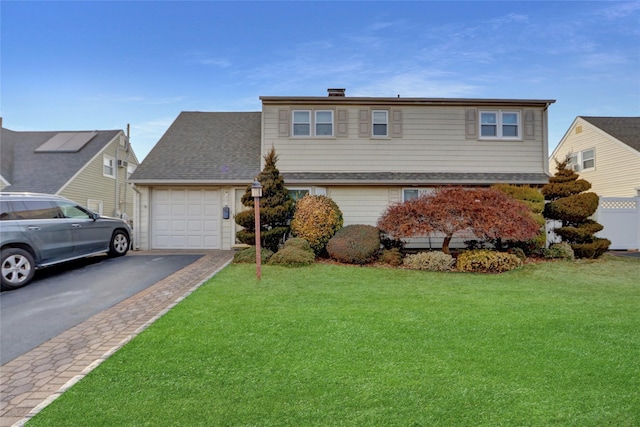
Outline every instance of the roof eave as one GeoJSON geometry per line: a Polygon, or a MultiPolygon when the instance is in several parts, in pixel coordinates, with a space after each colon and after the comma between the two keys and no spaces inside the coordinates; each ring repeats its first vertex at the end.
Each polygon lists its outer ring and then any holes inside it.
{"type": "Polygon", "coordinates": [[[229,185],[235,186],[239,185],[244,186],[249,185],[253,182],[253,178],[249,178],[247,179],[235,179],[231,180],[213,179],[194,180],[186,179],[181,180],[171,179],[141,179],[129,180],[129,182],[138,186],[168,186],[172,185],[189,186],[231,186],[229,185]]]}
{"type": "Polygon", "coordinates": [[[429,98],[375,97],[316,97],[294,96],[290,97],[282,96],[260,96],[259,98],[264,105],[294,105],[317,104],[364,105],[401,105],[405,106],[409,105],[442,106],[505,106],[546,107],[557,101],[553,100],[523,99],[485,99],[463,98],[429,98]]]}

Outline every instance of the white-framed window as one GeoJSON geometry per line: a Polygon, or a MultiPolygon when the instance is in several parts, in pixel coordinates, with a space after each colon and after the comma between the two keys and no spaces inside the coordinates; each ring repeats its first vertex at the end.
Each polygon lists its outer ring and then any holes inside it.
{"type": "Polygon", "coordinates": [[[595,149],[591,148],[591,149],[584,150],[576,153],[569,154],[569,160],[567,166],[568,169],[571,169],[577,172],[580,171],[587,171],[595,169],[595,149]]]}
{"type": "Polygon", "coordinates": [[[316,110],[315,113],[315,136],[333,136],[333,110],[316,110]]]}
{"type": "Polygon", "coordinates": [[[307,110],[300,110],[296,111],[293,111],[293,129],[292,136],[311,136],[311,112],[307,110]]]}
{"type": "Polygon", "coordinates": [[[384,137],[388,136],[388,126],[389,112],[386,110],[372,110],[372,135],[375,137],[384,137]]]}
{"type": "Polygon", "coordinates": [[[521,115],[519,111],[506,111],[499,110],[495,111],[480,111],[480,139],[521,139],[521,115]]]}
{"type": "Polygon", "coordinates": [[[305,195],[310,194],[311,190],[310,188],[287,188],[289,196],[292,200],[297,201],[304,197],[305,195]]]}
{"type": "Polygon", "coordinates": [[[402,194],[402,200],[403,202],[409,200],[417,198],[424,195],[432,193],[434,190],[434,188],[430,188],[426,187],[427,188],[404,188],[402,194]]]}
{"type": "Polygon", "coordinates": [[[292,135],[297,137],[301,136],[310,137],[334,137],[334,110],[294,110],[292,120],[292,135]]]}
{"type": "Polygon", "coordinates": [[[594,169],[595,167],[595,150],[593,149],[588,149],[590,150],[585,150],[581,152],[581,164],[582,170],[594,169]]]}
{"type": "Polygon", "coordinates": [[[115,170],[116,172],[115,163],[115,158],[111,157],[105,155],[104,157],[103,155],[103,175],[109,177],[115,178],[115,170]]]}

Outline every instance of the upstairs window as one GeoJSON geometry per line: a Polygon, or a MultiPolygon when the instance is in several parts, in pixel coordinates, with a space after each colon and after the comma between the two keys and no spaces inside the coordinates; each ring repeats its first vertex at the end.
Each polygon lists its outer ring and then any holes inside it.
{"type": "Polygon", "coordinates": [[[333,127],[334,113],[332,110],[295,110],[293,113],[293,117],[292,136],[303,136],[310,137],[314,136],[319,137],[330,137],[334,136],[334,125],[333,127]]]}
{"type": "Polygon", "coordinates": [[[567,168],[576,171],[576,172],[592,170],[595,169],[595,149],[588,149],[575,153],[571,153],[569,156],[569,160],[567,164],[567,168]]]}
{"type": "Polygon", "coordinates": [[[333,136],[333,111],[315,111],[315,136],[333,136]]]}
{"type": "Polygon", "coordinates": [[[372,113],[372,136],[388,136],[388,111],[384,110],[373,110],[372,113]]]}
{"type": "Polygon", "coordinates": [[[480,137],[487,139],[521,139],[521,133],[520,112],[508,111],[480,111],[480,137]]]}
{"type": "Polygon", "coordinates": [[[586,150],[581,152],[581,157],[582,157],[581,161],[583,170],[591,169],[595,168],[595,154],[594,149],[589,149],[591,150],[586,150]]]}
{"type": "Polygon", "coordinates": [[[115,178],[115,159],[111,157],[105,156],[103,158],[103,174],[104,176],[113,177],[115,178]]]}
{"type": "Polygon", "coordinates": [[[310,136],[311,126],[311,116],[310,111],[293,111],[293,136],[310,136]]]}

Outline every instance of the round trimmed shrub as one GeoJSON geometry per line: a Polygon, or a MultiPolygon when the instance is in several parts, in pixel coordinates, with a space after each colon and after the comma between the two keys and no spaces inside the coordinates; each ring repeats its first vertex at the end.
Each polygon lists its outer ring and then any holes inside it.
{"type": "Polygon", "coordinates": [[[340,262],[352,264],[365,264],[374,260],[380,249],[380,232],[378,228],[373,226],[367,225],[357,224],[355,225],[349,225],[337,231],[336,233],[329,241],[326,248],[329,255],[333,259],[340,262]]]}
{"type": "Polygon", "coordinates": [[[384,262],[382,263],[388,264],[395,267],[402,265],[403,261],[403,255],[399,248],[393,248],[389,249],[383,249],[379,257],[379,261],[384,262]]]}
{"type": "Polygon", "coordinates": [[[312,251],[309,242],[304,239],[295,237],[289,239],[285,241],[284,246],[285,247],[293,247],[308,251],[312,251]]]}
{"type": "Polygon", "coordinates": [[[455,262],[454,258],[449,254],[439,251],[430,251],[428,252],[420,252],[416,254],[412,254],[408,255],[404,258],[403,265],[409,269],[435,271],[447,271],[451,270],[455,262]]]}
{"type": "Polygon", "coordinates": [[[573,261],[575,258],[574,252],[570,244],[566,242],[553,243],[548,249],[547,247],[543,252],[544,257],[548,259],[559,259],[573,261]]]}
{"type": "MultiPolygon", "coordinates": [[[[233,261],[235,263],[256,263],[256,248],[257,247],[253,246],[242,250],[235,253],[233,261]]],[[[264,262],[268,261],[274,253],[270,250],[266,248],[261,248],[261,260],[264,262]]]]}
{"type": "Polygon", "coordinates": [[[308,241],[311,247],[316,254],[323,254],[330,239],[343,226],[343,218],[342,213],[337,205],[333,200],[326,196],[316,196],[306,195],[296,202],[295,213],[290,226],[294,236],[302,238],[308,241]]]}
{"type": "Polygon", "coordinates": [[[281,249],[270,258],[268,264],[271,265],[278,265],[288,267],[299,267],[312,264],[315,260],[315,256],[312,250],[305,250],[295,246],[289,245],[291,246],[286,246],[281,249]]]}
{"type": "Polygon", "coordinates": [[[458,270],[467,272],[502,273],[516,268],[522,265],[522,261],[516,256],[512,254],[481,249],[483,250],[475,250],[464,252],[458,256],[456,266],[458,270]]]}
{"type": "Polygon", "coordinates": [[[577,258],[584,258],[593,259],[598,258],[606,252],[611,244],[610,240],[602,238],[594,238],[592,242],[587,243],[573,244],[571,246],[577,258]]]}

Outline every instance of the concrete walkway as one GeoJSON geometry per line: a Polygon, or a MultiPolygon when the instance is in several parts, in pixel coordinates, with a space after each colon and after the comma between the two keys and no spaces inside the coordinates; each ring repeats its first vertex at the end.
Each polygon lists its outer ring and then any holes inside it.
{"type": "MultiPolygon", "coordinates": [[[[32,417],[151,324],[207,280],[231,262],[234,251],[191,251],[187,253],[204,253],[202,258],[133,296],[75,326],[36,348],[0,367],[0,426],[22,426],[32,417]]],[[[179,253],[185,252],[136,251],[127,256],[179,253]]]]}

